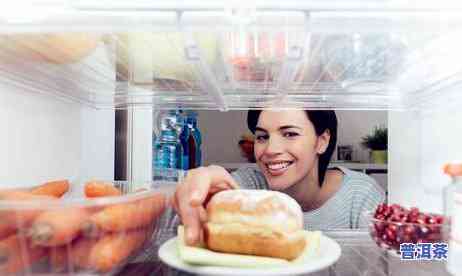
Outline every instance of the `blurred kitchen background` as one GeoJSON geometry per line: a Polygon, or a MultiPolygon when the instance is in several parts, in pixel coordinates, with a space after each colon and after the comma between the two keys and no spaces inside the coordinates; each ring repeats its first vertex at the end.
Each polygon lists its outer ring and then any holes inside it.
{"type": "MultiPolygon", "coordinates": [[[[378,159],[373,159],[370,149],[361,145],[364,137],[373,135],[377,128],[386,129],[388,122],[388,112],[368,110],[356,111],[336,110],[338,121],[338,134],[337,149],[333,155],[331,165],[338,165],[369,174],[372,177],[386,190],[387,188],[387,167],[386,160],[378,159]],[[339,152],[339,147],[342,147],[339,152]]],[[[198,120],[202,135],[203,141],[202,145],[203,165],[217,164],[222,166],[231,171],[243,166],[252,166],[245,154],[245,144],[252,143],[244,141],[250,138],[251,134],[247,128],[246,119],[247,111],[233,111],[225,112],[204,110],[199,112],[198,120]]]]}

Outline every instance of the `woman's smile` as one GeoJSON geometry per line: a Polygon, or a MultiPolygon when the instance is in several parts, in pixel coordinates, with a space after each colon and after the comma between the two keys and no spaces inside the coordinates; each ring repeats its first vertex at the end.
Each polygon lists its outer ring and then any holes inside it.
{"type": "Polygon", "coordinates": [[[265,162],[265,166],[269,175],[274,176],[279,176],[284,174],[290,167],[294,162],[295,161],[277,160],[275,161],[265,162]]]}

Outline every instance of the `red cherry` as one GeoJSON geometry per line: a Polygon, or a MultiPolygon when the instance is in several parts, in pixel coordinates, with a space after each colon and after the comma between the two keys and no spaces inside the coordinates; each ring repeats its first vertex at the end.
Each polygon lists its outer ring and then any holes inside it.
{"type": "Polygon", "coordinates": [[[407,222],[414,223],[416,223],[418,218],[418,213],[410,213],[407,218],[407,222]]]}
{"type": "Polygon", "coordinates": [[[378,231],[376,232],[381,232],[385,229],[386,225],[386,224],[382,222],[378,222],[374,224],[375,228],[378,231]]]}
{"type": "Polygon", "coordinates": [[[426,225],[426,219],[427,219],[425,215],[421,214],[419,214],[416,220],[416,223],[424,225],[425,223],[426,225]]]}
{"type": "Polygon", "coordinates": [[[427,224],[435,224],[437,223],[436,218],[432,216],[428,216],[426,219],[427,224]]]}
{"type": "Polygon", "coordinates": [[[384,212],[384,211],[387,207],[388,206],[384,203],[380,204],[377,206],[376,213],[380,213],[384,212]]]}
{"type": "Polygon", "coordinates": [[[397,212],[392,215],[391,216],[389,219],[390,221],[395,222],[405,222],[406,219],[406,215],[404,213],[400,212],[397,212]]]}
{"type": "Polygon", "coordinates": [[[387,237],[387,241],[392,242],[396,240],[396,231],[394,231],[389,228],[388,227],[385,231],[386,237],[387,237]]]}
{"type": "Polygon", "coordinates": [[[414,207],[410,209],[409,214],[409,215],[414,216],[418,216],[419,214],[420,213],[418,208],[414,207]]]}
{"type": "Polygon", "coordinates": [[[391,231],[392,231],[396,233],[397,229],[398,231],[398,226],[395,224],[389,224],[387,228],[388,229],[391,231]]]}
{"type": "Polygon", "coordinates": [[[405,235],[411,235],[415,234],[415,227],[412,225],[408,225],[404,227],[404,231],[403,231],[405,235]]]}
{"type": "Polygon", "coordinates": [[[408,220],[408,215],[403,213],[400,217],[400,222],[406,223],[408,220]]]}
{"type": "Polygon", "coordinates": [[[437,224],[443,224],[445,220],[444,216],[438,215],[436,215],[435,218],[437,224]]]}
{"type": "Polygon", "coordinates": [[[420,226],[420,237],[425,237],[430,233],[430,229],[428,227],[424,226],[420,226]]]}

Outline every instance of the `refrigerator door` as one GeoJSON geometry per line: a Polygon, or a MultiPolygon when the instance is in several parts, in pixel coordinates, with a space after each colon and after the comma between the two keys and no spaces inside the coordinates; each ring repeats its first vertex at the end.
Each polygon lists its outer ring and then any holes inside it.
{"type": "Polygon", "coordinates": [[[443,213],[443,188],[450,183],[450,179],[443,172],[443,164],[462,160],[462,145],[460,141],[462,134],[462,109],[460,108],[462,100],[461,87],[458,85],[441,91],[429,99],[421,110],[394,112],[389,112],[389,202],[403,204],[409,206],[417,206],[423,210],[438,213],[443,213]]]}

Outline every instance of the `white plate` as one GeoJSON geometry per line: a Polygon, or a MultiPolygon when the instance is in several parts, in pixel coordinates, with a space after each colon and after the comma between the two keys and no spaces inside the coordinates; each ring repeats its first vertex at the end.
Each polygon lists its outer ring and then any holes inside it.
{"type": "Polygon", "coordinates": [[[159,250],[159,256],[162,261],[173,268],[191,273],[203,275],[223,275],[243,276],[241,275],[251,276],[294,275],[315,272],[327,268],[336,262],[339,258],[341,254],[341,249],[338,243],[334,240],[326,236],[322,235],[320,241],[320,249],[319,256],[311,258],[306,264],[291,265],[282,267],[261,269],[247,268],[238,268],[211,266],[207,266],[191,265],[184,262],[179,258],[177,243],[177,238],[173,238],[164,243],[159,250]]]}

